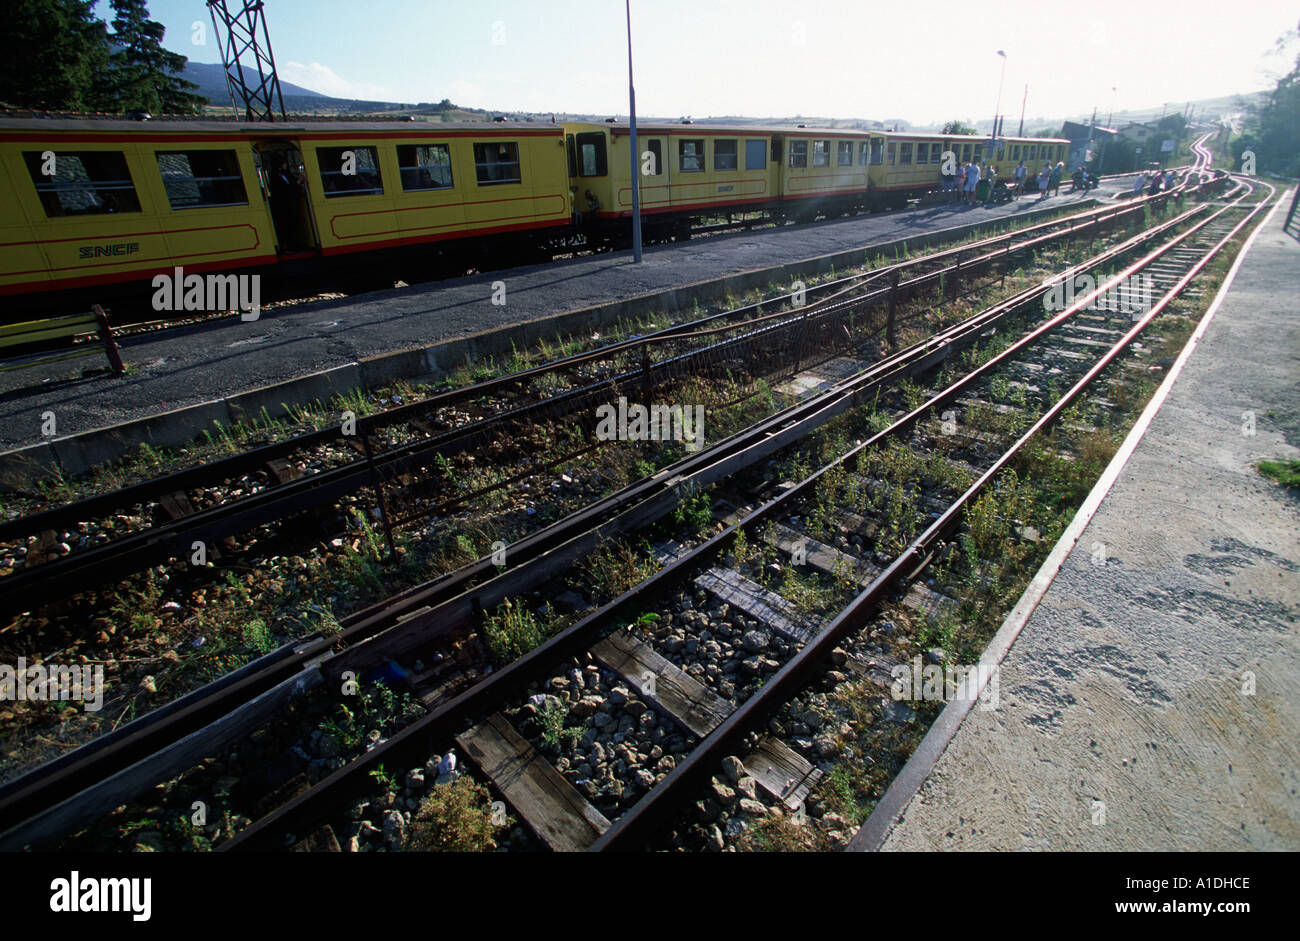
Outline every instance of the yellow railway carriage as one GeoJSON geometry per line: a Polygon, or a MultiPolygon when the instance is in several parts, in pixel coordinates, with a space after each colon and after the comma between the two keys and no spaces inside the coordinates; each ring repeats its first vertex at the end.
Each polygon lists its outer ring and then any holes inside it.
{"type": "Polygon", "coordinates": [[[1044,163],[1054,164],[1067,158],[1068,140],[1045,138],[1001,137],[990,147],[990,139],[977,135],[950,135],[902,132],[879,132],[873,136],[873,153],[879,153],[881,159],[872,161],[871,185],[874,201],[888,205],[900,206],[907,200],[941,188],[941,169],[945,153],[951,153],[957,165],[974,162],[983,166],[990,163],[995,166],[1000,179],[1010,179],[1018,163],[1023,160],[1029,173],[1036,174],[1044,163]]]}
{"type": "Polygon", "coordinates": [[[32,298],[50,291],[78,291],[99,299],[110,285],[137,288],[158,273],[251,269],[336,270],[341,255],[367,266],[378,251],[387,259],[399,252],[431,260],[444,245],[462,261],[466,251],[489,253],[503,245],[516,250],[567,232],[572,216],[562,129],[555,125],[493,124],[440,125],[343,123],[248,125],[211,122],[153,122],[17,119],[0,121],[0,295],[32,298]]]}
{"type": "Polygon", "coordinates": [[[275,236],[259,192],[253,152],[230,128],[213,129],[188,123],[145,128],[134,122],[27,120],[0,123],[0,295],[16,295],[134,280],[181,265],[196,271],[244,267],[275,262],[275,236]]]}
{"type": "MultiPolygon", "coordinates": [[[[763,210],[780,219],[790,216],[801,219],[865,208],[868,182],[868,137],[864,132],[686,124],[638,124],[638,171],[641,209],[651,238],[688,233],[694,220],[742,211],[763,210]]],[[[574,204],[583,226],[623,231],[632,214],[630,131],[624,124],[566,124],[566,129],[574,204]]]]}

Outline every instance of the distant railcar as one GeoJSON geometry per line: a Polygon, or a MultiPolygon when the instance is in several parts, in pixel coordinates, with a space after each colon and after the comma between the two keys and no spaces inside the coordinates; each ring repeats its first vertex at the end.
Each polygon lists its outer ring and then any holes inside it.
{"type": "Polygon", "coordinates": [[[951,153],[955,164],[989,164],[996,167],[999,179],[1010,179],[1019,163],[1023,160],[1029,174],[1037,174],[1044,164],[1053,165],[1066,159],[1069,142],[1063,139],[1047,138],[1001,137],[994,142],[979,135],[950,135],[903,132],[880,132],[873,136],[873,156],[871,184],[874,205],[901,206],[910,198],[916,198],[941,188],[941,171],[945,154],[951,153]]]}
{"type": "MultiPolygon", "coordinates": [[[[722,126],[691,124],[639,124],[636,169],[640,183],[640,204],[648,238],[686,237],[696,221],[738,212],[763,211],[779,221],[791,218],[800,221],[867,208],[867,133],[858,131],[722,126]]],[[[606,124],[566,124],[574,202],[585,224],[603,232],[625,232],[632,213],[630,130],[626,125],[606,124]]]]}

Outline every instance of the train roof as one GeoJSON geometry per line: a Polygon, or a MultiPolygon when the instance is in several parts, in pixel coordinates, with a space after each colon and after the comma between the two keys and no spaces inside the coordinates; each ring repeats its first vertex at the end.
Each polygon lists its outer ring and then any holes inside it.
{"type": "MultiPolygon", "coordinates": [[[[682,136],[697,132],[708,135],[727,134],[741,136],[748,134],[765,135],[774,134],[809,137],[843,137],[850,138],[880,136],[888,138],[942,140],[979,143],[989,141],[989,136],[981,134],[967,135],[943,134],[938,132],[888,131],[858,128],[795,127],[787,125],[732,125],[712,123],[638,122],[638,133],[667,134],[682,136]]],[[[563,122],[568,125],[608,129],[615,137],[630,133],[627,123],[563,122]]],[[[998,140],[1015,142],[1056,143],[1068,143],[1068,139],[1002,135],[998,140]]]]}
{"type": "Polygon", "coordinates": [[[383,121],[296,120],[269,122],[195,120],[168,118],[144,120],[133,120],[118,116],[94,117],[25,117],[3,116],[0,120],[0,131],[19,130],[28,132],[41,130],[64,133],[95,132],[166,134],[229,134],[233,136],[270,136],[343,131],[363,134],[444,131],[470,132],[479,133],[526,130],[534,131],[550,129],[562,133],[562,125],[548,122],[467,122],[383,121]]]}
{"type": "MultiPolygon", "coordinates": [[[[638,134],[644,133],[686,135],[693,133],[716,134],[730,134],[738,136],[780,134],[798,136],[827,136],[858,137],[880,132],[867,129],[845,128],[794,127],[786,125],[733,125],[710,123],[650,122],[637,121],[638,134]]],[[[626,122],[611,123],[607,122],[563,122],[567,124],[609,129],[613,135],[626,135],[631,130],[626,122]]]]}
{"type": "MultiPolygon", "coordinates": [[[[939,140],[950,140],[963,142],[986,143],[990,140],[990,136],[983,134],[966,135],[962,134],[944,134],[940,132],[881,131],[876,132],[886,137],[939,140]]],[[[1003,134],[997,140],[1021,143],[1026,142],[1049,143],[1069,143],[1068,139],[1058,138],[1007,135],[1003,134]]]]}

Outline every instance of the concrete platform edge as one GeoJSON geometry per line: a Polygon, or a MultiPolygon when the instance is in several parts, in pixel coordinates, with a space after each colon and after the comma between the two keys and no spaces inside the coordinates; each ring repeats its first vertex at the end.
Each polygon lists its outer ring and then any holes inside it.
{"type": "MultiPolygon", "coordinates": [[[[1003,661],[1131,457],[1167,397],[1230,290],[1257,237],[1286,202],[1287,193],[1280,197],[1273,207],[1254,227],[1197,327],[1122,444],[1014,608],[997,631],[978,663],[995,669],[1003,661]]],[[[966,718],[983,689],[983,683],[974,697],[950,700],[847,847],[850,852],[879,852],[966,718]]]]}

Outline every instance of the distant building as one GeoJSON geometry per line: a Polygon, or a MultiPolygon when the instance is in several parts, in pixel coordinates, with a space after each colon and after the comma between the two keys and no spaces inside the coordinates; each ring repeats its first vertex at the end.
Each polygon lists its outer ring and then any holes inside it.
{"type": "Polygon", "coordinates": [[[1069,154],[1066,167],[1071,170],[1096,158],[1099,153],[1104,140],[1113,139],[1118,133],[1115,129],[1084,123],[1065,121],[1061,135],[1070,141],[1069,154]]]}
{"type": "Polygon", "coordinates": [[[1134,122],[1119,128],[1119,134],[1128,139],[1140,145],[1144,144],[1155,137],[1158,132],[1157,128],[1148,124],[1134,122]]]}

